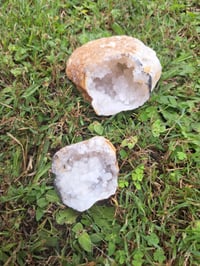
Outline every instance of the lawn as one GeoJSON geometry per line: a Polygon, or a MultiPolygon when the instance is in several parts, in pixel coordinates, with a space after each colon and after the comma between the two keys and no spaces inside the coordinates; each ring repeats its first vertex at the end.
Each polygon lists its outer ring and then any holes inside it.
{"type": "Polygon", "coordinates": [[[10,266],[15,265],[61,265],[65,266],[130,265],[136,266],[157,265],[165,265],[196,266],[200,265],[200,89],[199,32],[200,7],[196,0],[144,1],[130,0],[98,0],[94,1],[62,0],[0,0],[0,244],[0,265],[10,266]],[[121,113],[108,117],[97,117],[90,104],[85,101],[72,83],[67,78],[65,72],[66,62],[75,48],[93,39],[109,36],[125,34],[136,37],[155,50],[163,68],[162,76],[151,96],[150,100],[136,110],[121,113]],[[54,176],[51,172],[52,157],[55,152],[66,145],[87,139],[100,134],[109,139],[117,149],[117,156],[120,169],[118,190],[116,194],[107,200],[97,203],[87,211],[79,213],[63,205],[56,192],[53,185],[54,176]]]}

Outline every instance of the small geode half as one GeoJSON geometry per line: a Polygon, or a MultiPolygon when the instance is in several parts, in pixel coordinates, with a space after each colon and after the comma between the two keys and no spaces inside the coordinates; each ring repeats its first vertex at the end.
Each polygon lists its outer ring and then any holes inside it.
{"type": "Polygon", "coordinates": [[[68,78],[73,81],[86,99],[90,101],[97,115],[113,115],[122,111],[131,110],[136,108],[144,104],[149,99],[151,91],[153,90],[161,75],[161,65],[159,60],[156,55],[155,51],[148,47],[142,42],[135,38],[127,36],[115,36],[111,37],[103,38],[88,42],[74,51],[68,60],[66,71],[68,78]]]}
{"type": "Polygon", "coordinates": [[[72,208],[81,212],[88,209],[97,201],[106,199],[115,193],[117,188],[118,166],[116,156],[116,151],[113,145],[106,139],[103,137],[97,136],[88,140],[67,146],[59,150],[53,157],[52,171],[56,176],[55,181],[55,185],[59,193],[64,204],[72,208]]]}

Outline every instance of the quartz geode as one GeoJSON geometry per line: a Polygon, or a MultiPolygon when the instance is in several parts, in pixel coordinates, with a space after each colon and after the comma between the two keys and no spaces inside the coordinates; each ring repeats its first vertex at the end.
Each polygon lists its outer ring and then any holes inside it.
{"type": "Polygon", "coordinates": [[[77,87],[82,93],[85,98],[90,101],[97,115],[113,115],[122,111],[131,110],[137,108],[145,103],[149,99],[151,91],[153,90],[160,77],[162,68],[159,60],[156,55],[155,51],[144,44],[144,43],[137,39],[129,36],[113,36],[111,37],[103,38],[88,42],[75,50],[69,58],[67,64],[66,71],[68,78],[74,82],[77,87]]]}
{"type": "Polygon", "coordinates": [[[52,171],[56,176],[55,181],[55,185],[59,193],[64,204],[78,211],[84,211],[90,208],[95,202],[109,197],[114,194],[117,188],[118,167],[115,148],[108,140],[103,137],[97,136],[85,141],[70,145],[63,148],[56,153],[53,158],[52,171]]]}

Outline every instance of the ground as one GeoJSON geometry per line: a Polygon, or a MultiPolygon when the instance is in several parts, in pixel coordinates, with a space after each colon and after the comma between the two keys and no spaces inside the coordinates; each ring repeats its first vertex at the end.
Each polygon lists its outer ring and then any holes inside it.
{"type": "Polygon", "coordinates": [[[1,0],[0,5],[0,198],[0,265],[75,265],[131,265],[135,266],[148,265],[200,265],[200,128],[199,27],[200,7],[196,0],[147,1],[125,0],[118,1],[36,0],[1,0]],[[90,40],[102,37],[124,34],[136,37],[155,50],[163,68],[162,76],[151,96],[150,100],[137,110],[123,112],[111,117],[97,117],[90,104],[85,101],[75,87],[67,78],[65,72],[66,62],[74,49],[90,40]],[[89,210],[83,213],[77,213],[62,204],[53,186],[54,177],[51,171],[52,155],[63,146],[90,138],[96,135],[102,135],[109,139],[117,149],[117,155],[120,168],[119,187],[116,194],[109,199],[96,204],[89,210]]]}

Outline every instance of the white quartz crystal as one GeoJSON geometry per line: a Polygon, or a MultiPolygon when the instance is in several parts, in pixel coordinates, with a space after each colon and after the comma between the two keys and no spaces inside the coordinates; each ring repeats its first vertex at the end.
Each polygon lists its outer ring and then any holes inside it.
{"type": "MultiPolygon", "coordinates": [[[[142,105],[149,99],[151,90],[153,89],[152,82],[152,78],[151,74],[143,71],[144,65],[143,67],[142,59],[139,60],[136,56],[124,56],[124,55],[118,58],[107,58],[104,62],[102,58],[102,64],[97,67],[93,67],[92,70],[87,72],[88,77],[87,80],[87,90],[89,95],[92,99],[92,104],[95,110],[101,115],[112,115],[117,113],[121,111],[131,110],[136,108],[142,105]]],[[[154,56],[154,52],[151,49],[150,51],[154,56]]],[[[149,53],[148,47],[146,48],[149,53]]],[[[159,61],[156,63],[159,64],[159,61]]]]}
{"type": "Polygon", "coordinates": [[[70,145],[63,148],[56,153],[53,158],[52,171],[56,176],[55,181],[55,185],[59,193],[64,204],[72,208],[81,212],[90,208],[95,202],[109,197],[114,194],[117,188],[117,184],[118,168],[115,149],[109,141],[103,137],[98,136],[85,141],[70,145]]]}

